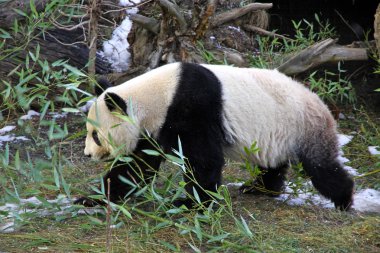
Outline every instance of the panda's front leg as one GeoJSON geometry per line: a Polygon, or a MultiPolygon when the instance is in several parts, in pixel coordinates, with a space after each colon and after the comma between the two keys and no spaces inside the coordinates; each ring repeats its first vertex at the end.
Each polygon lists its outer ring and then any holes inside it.
{"type": "MultiPolygon", "coordinates": [[[[141,150],[150,149],[154,149],[154,148],[147,139],[141,139],[138,143],[133,155],[134,161],[130,162],[116,161],[103,178],[103,182],[105,190],[104,193],[112,202],[117,202],[124,199],[127,194],[131,194],[141,186],[149,183],[158,170],[160,166],[162,159],[160,156],[152,156],[145,153],[141,150]],[[131,182],[135,187],[125,182],[127,180],[131,182]]],[[[88,197],[80,197],[73,203],[90,207],[107,204],[105,202],[100,200],[92,199],[88,197]]]]}
{"type": "Polygon", "coordinates": [[[196,194],[198,195],[202,205],[208,206],[211,202],[212,198],[206,191],[216,192],[221,183],[221,175],[222,169],[224,165],[224,158],[223,154],[221,150],[215,149],[206,149],[202,148],[193,153],[191,152],[186,155],[188,159],[190,165],[187,172],[184,175],[184,179],[186,183],[185,187],[186,191],[189,196],[181,199],[177,199],[173,204],[178,207],[184,205],[188,208],[193,208],[200,205],[194,196],[196,194]]]}
{"type": "Polygon", "coordinates": [[[105,188],[105,193],[107,196],[109,192],[109,197],[112,202],[116,202],[121,200],[125,198],[127,194],[131,194],[140,187],[149,183],[154,176],[158,170],[162,159],[156,156],[150,156],[142,152],[138,151],[134,153],[134,161],[129,163],[121,162],[117,162],[111,170],[104,176],[103,180],[105,188]],[[125,182],[127,179],[132,185],[125,182]],[[135,184],[135,187],[131,186],[135,184]],[[108,185],[110,188],[108,191],[108,185]]]}

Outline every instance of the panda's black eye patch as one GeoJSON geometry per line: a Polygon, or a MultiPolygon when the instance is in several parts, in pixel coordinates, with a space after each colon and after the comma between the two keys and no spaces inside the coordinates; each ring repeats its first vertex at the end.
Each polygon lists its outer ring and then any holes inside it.
{"type": "Polygon", "coordinates": [[[97,131],[93,131],[92,133],[92,137],[95,143],[99,146],[101,146],[101,143],[99,139],[97,131]]]}

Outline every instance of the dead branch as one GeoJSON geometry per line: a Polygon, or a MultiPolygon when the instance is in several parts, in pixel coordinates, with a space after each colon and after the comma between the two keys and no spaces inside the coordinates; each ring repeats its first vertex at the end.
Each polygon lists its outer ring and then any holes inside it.
{"type": "Polygon", "coordinates": [[[244,25],[244,29],[250,31],[255,32],[259,34],[275,38],[278,38],[286,40],[292,41],[293,39],[287,37],[276,33],[275,32],[271,32],[256,26],[250,25],[244,25]]]}
{"type": "Polygon", "coordinates": [[[363,61],[368,60],[367,48],[353,48],[348,46],[344,46],[336,45],[336,40],[330,39],[326,39],[311,46],[303,50],[294,56],[277,68],[277,70],[287,75],[294,75],[298,74],[322,64],[328,62],[351,61],[355,60],[359,60],[363,61]]]}
{"type": "Polygon", "coordinates": [[[79,24],[73,25],[64,26],[62,25],[54,19],[52,18],[51,17],[50,21],[56,28],[64,30],[72,31],[77,29],[80,28],[84,29],[84,25],[89,24],[90,21],[88,20],[80,22],[79,24]]]}
{"type": "Polygon", "coordinates": [[[247,5],[240,8],[237,8],[230,11],[227,11],[217,15],[213,20],[212,23],[212,27],[216,27],[221,25],[229,21],[230,21],[234,20],[250,12],[258,10],[264,10],[272,8],[273,4],[271,3],[264,3],[266,4],[260,3],[252,3],[247,5]]]}
{"type": "Polygon", "coordinates": [[[205,11],[195,31],[195,40],[197,40],[202,37],[203,37],[208,28],[209,24],[210,18],[214,15],[218,1],[219,0],[209,0],[205,11]]]}
{"type": "Polygon", "coordinates": [[[130,19],[134,22],[138,24],[144,28],[154,33],[154,34],[158,34],[160,29],[159,21],[153,18],[151,18],[138,14],[131,14],[130,17],[130,19]]]}
{"type": "Polygon", "coordinates": [[[180,27],[180,31],[182,34],[186,32],[187,28],[187,23],[184,17],[181,12],[180,8],[176,4],[172,3],[167,0],[159,0],[159,5],[166,10],[173,16],[175,17],[180,27]]]}
{"type": "Polygon", "coordinates": [[[98,21],[101,9],[101,1],[103,0],[92,0],[90,10],[90,14],[89,35],[89,57],[88,72],[89,76],[94,77],[95,75],[95,64],[97,48],[97,43],[96,43],[98,35],[98,29],[97,31],[98,21]]]}

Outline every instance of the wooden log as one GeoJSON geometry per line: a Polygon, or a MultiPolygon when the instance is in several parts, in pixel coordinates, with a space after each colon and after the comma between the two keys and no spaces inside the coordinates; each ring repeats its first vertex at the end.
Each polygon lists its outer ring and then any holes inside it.
{"type": "Polygon", "coordinates": [[[217,15],[213,18],[212,25],[210,26],[215,27],[216,27],[221,25],[225,23],[236,19],[250,12],[258,10],[264,10],[272,8],[273,4],[271,3],[252,3],[239,8],[238,8],[228,11],[222,13],[217,15]]]}
{"type": "MultiPolygon", "coordinates": [[[[13,1],[8,1],[0,3],[0,28],[7,28],[12,25],[16,19],[21,20],[25,19],[25,16],[22,15],[15,11],[15,9],[20,10],[25,13],[27,14],[31,12],[30,5],[30,0],[11,0],[13,1]]],[[[39,12],[43,10],[49,1],[45,0],[33,0],[37,12],[39,12]]]]}
{"type": "Polygon", "coordinates": [[[359,61],[364,61],[368,60],[368,54],[366,48],[353,48],[348,46],[344,46],[336,45],[336,41],[332,39],[326,39],[311,46],[303,50],[297,54],[292,57],[276,69],[287,75],[295,75],[303,72],[325,63],[329,62],[350,61],[356,60],[359,61]]]}
{"type": "MultiPolygon", "coordinates": [[[[40,52],[40,59],[45,60],[51,63],[58,60],[68,60],[69,64],[78,68],[81,69],[87,65],[89,57],[89,49],[85,43],[74,43],[83,40],[82,36],[83,36],[81,29],[74,31],[60,30],[54,29],[56,30],[50,30],[45,32],[44,36],[40,36],[31,41],[26,48],[14,53],[12,57],[8,57],[0,61],[0,79],[3,80],[9,79],[15,82],[19,81],[17,75],[9,76],[10,72],[17,67],[22,67],[25,62],[25,59],[28,54],[28,51],[35,52],[37,44],[39,44],[41,49],[40,52]]],[[[100,57],[96,57],[95,68],[97,74],[108,74],[111,70],[110,64],[107,61],[100,57]]],[[[7,43],[7,47],[13,47],[11,41],[7,43]]]]}

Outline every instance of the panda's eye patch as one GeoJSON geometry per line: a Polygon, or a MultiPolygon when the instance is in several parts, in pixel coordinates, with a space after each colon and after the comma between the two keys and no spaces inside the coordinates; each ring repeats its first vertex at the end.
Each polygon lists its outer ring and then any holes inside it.
{"type": "Polygon", "coordinates": [[[99,139],[97,131],[93,131],[92,133],[92,137],[95,143],[99,146],[101,146],[101,143],[99,139]]]}

